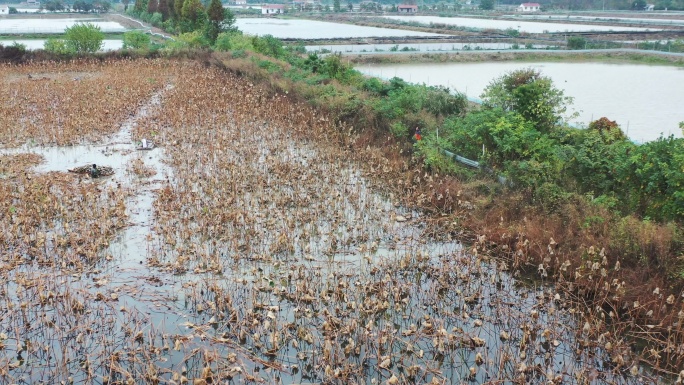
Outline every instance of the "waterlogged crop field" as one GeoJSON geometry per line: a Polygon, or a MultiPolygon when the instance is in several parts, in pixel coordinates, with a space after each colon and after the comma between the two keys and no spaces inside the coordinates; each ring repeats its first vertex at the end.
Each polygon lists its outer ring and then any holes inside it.
{"type": "MultiPolygon", "coordinates": [[[[466,245],[429,215],[400,203],[422,184],[439,183],[421,172],[398,181],[390,163],[375,150],[349,151],[353,133],[286,95],[273,93],[215,67],[189,62],[154,60],[36,64],[24,66],[3,66],[0,77],[1,112],[0,189],[0,383],[79,384],[337,383],[342,384],[578,383],[655,383],[659,381],[633,352],[630,341],[610,332],[607,324],[619,322],[614,313],[584,308],[579,301],[544,283],[547,274],[541,265],[535,283],[521,284],[514,269],[488,255],[485,238],[466,245]],[[113,168],[115,175],[96,179],[66,171],[90,163],[113,168]],[[148,152],[137,148],[142,139],[152,140],[157,146],[148,152]]],[[[436,197],[417,195],[416,203],[436,199],[458,200],[461,211],[473,206],[456,191],[445,191],[436,197]]],[[[599,259],[593,272],[610,267],[599,259]]],[[[550,239],[549,259],[557,245],[550,239]]]]}
{"type": "Polygon", "coordinates": [[[68,18],[60,19],[10,18],[8,19],[0,19],[0,33],[5,34],[32,34],[55,33],[63,33],[65,29],[82,22],[84,23],[88,22],[100,28],[102,32],[125,32],[127,28],[116,22],[106,21],[99,19],[88,19],[84,18],[70,19],[68,18]]]}

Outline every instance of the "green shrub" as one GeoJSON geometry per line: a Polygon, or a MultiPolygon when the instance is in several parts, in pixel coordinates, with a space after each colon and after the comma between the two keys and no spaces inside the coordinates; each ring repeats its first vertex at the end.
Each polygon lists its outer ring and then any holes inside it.
{"type": "Polygon", "coordinates": [[[90,23],[77,23],[65,29],[65,39],[68,50],[79,54],[88,53],[94,53],[98,51],[102,48],[103,41],[105,36],[100,27],[90,23]]]}
{"type": "Polygon", "coordinates": [[[587,41],[585,38],[578,36],[572,36],[567,39],[567,48],[572,50],[585,49],[587,45],[587,41]]]}
{"type": "Polygon", "coordinates": [[[247,52],[244,50],[242,49],[238,49],[240,50],[234,50],[231,52],[231,56],[234,58],[243,58],[247,57],[247,52]]]}
{"type": "Polygon", "coordinates": [[[191,48],[202,48],[209,47],[210,43],[208,39],[203,35],[201,31],[197,30],[192,32],[184,33],[178,36],[178,39],[184,42],[191,48]]]}
{"type": "Polygon", "coordinates": [[[123,49],[141,49],[145,50],[149,49],[150,44],[151,40],[149,35],[141,31],[129,31],[124,33],[123,38],[123,49]]]}
{"type": "Polygon", "coordinates": [[[254,51],[262,54],[276,58],[282,58],[285,53],[282,42],[271,35],[268,34],[261,37],[256,36],[252,37],[252,44],[254,51]]]}
{"type": "Polygon", "coordinates": [[[409,134],[409,129],[406,125],[401,122],[393,122],[390,127],[390,131],[395,137],[400,139],[404,139],[408,138],[409,134]]]}
{"type": "Polygon", "coordinates": [[[48,38],[44,43],[44,50],[52,53],[61,54],[66,54],[70,53],[69,47],[67,45],[66,41],[62,39],[52,38],[48,38]]]}
{"type": "Polygon", "coordinates": [[[156,12],[152,14],[149,20],[150,24],[151,24],[156,27],[162,27],[163,25],[163,16],[161,13],[157,12],[156,12]]]}
{"type": "Polygon", "coordinates": [[[231,50],[240,50],[245,51],[254,49],[252,42],[252,37],[245,35],[240,32],[223,32],[218,35],[217,40],[224,38],[225,42],[221,44],[229,46],[231,50]]]}
{"type": "Polygon", "coordinates": [[[232,49],[231,38],[231,34],[229,33],[220,33],[218,36],[214,45],[214,49],[217,51],[224,52],[230,51],[232,49]]]}

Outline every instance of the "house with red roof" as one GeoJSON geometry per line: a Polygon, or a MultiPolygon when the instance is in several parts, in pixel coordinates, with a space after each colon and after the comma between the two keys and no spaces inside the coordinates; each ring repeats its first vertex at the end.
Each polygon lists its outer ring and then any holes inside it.
{"type": "Polygon", "coordinates": [[[261,6],[262,15],[263,14],[281,14],[285,12],[285,5],[283,4],[265,4],[261,6]]]}
{"type": "Polygon", "coordinates": [[[516,9],[520,12],[536,12],[540,11],[540,4],[538,3],[523,3],[516,9]]]}

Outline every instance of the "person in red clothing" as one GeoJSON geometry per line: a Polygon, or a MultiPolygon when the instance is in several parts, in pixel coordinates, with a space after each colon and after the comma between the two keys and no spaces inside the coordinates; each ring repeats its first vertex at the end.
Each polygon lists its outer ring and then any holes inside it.
{"type": "Polygon", "coordinates": [[[416,127],[415,130],[414,139],[415,137],[416,141],[420,141],[422,139],[420,127],[416,127]]]}

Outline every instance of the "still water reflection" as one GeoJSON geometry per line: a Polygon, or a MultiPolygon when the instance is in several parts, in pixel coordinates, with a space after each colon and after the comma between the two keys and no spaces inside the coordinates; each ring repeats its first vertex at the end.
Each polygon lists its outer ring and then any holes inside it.
{"type": "Polygon", "coordinates": [[[555,85],[574,99],[573,109],[580,114],[574,122],[584,124],[604,116],[617,122],[631,139],[638,142],[651,141],[662,135],[683,136],[677,124],[684,120],[684,111],[681,107],[684,99],[684,69],[674,67],[633,64],[585,63],[541,63],[497,62],[493,63],[440,63],[365,65],[356,68],[363,73],[384,78],[399,77],[411,82],[445,86],[464,93],[471,98],[479,98],[484,89],[490,81],[510,71],[527,67],[539,69],[543,74],[553,79],[555,85]]]}

